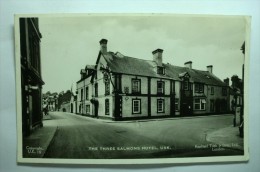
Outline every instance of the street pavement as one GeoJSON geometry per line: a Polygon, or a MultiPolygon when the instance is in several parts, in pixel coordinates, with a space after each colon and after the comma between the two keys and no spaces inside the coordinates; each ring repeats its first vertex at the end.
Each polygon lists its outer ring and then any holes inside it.
{"type": "Polygon", "coordinates": [[[54,120],[50,120],[53,118],[49,115],[47,115],[43,117],[43,127],[41,128],[36,129],[30,136],[24,138],[23,141],[23,156],[26,158],[42,158],[44,155],[49,145],[53,138],[57,128],[57,124],[54,120]]]}
{"type": "Polygon", "coordinates": [[[146,120],[124,121],[111,121],[86,117],[69,113],[59,112],[50,112],[48,119],[43,121],[44,127],[30,136],[27,140],[24,145],[30,142],[43,149],[41,157],[48,158],[84,158],[86,159],[91,158],[95,159],[102,158],[145,158],[168,157],[185,157],[208,156],[237,155],[243,154],[243,139],[239,137],[238,129],[232,126],[233,116],[228,114],[224,115],[179,118],[146,120]],[[38,140],[35,144],[32,139],[41,135],[47,138],[38,140]]]}

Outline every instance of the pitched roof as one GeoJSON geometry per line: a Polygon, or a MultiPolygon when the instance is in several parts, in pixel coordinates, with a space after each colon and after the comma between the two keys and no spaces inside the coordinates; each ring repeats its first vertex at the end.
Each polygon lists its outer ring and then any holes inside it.
{"type": "Polygon", "coordinates": [[[187,73],[191,76],[191,81],[196,82],[204,83],[210,85],[215,85],[226,86],[226,84],[221,80],[213,74],[207,71],[203,71],[194,69],[190,69],[186,67],[182,67],[176,66],[169,64],[162,64],[165,68],[165,75],[157,74],[157,69],[156,68],[157,64],[154,61],[150,60],[145,60],[131,57],[125,56],[120,53],[116,53],[110,52],[102,56],[107,60],[107,64],[111,70],[113,72],[117,73],[121,73],[135,75],[140,75],[154,77],[165,78],[177,80],[181,80],[179,75],[183,73],[187,73]]]}

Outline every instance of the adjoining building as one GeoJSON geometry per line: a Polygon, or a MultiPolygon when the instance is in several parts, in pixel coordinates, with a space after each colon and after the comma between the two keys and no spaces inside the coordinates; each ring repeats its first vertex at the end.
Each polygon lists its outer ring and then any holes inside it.
{"type": "MultiPolygon", "coordinates": [[[[76,107],[76,113],[84,115],[88,115],[92,116],[93,114],[95,117],[95,112],[93,112],[94,108],[93,110],[92,104],[90,101],[92,98],[94,93],[93,92],[93,85],[91,79],[92,81],[92,76],[94,76],[96,70],[94,65],[86,65],[85,69],[81,69],[80,74],[81,74],[81,78],[77,83],[77,89],[76,94],[77,92],[76,107]]],[[[98,110],[95,111],[98,112],[98,110]]],[[[97,114],[96,115],[97,117],[97,114]]]]}
{"type": "Polygon", "coordinates": [[[38,18],[20,18],[19,24],[20,26],[20,50],[21,58],[20,56],[21,68],[21,86],[22,118],[22,128],[23,136],[29,135],[34,129],[40,126],[43,126],[42,119],[42,86],[44,83],[42,79],[41,72],[41,68],[40,41],[42,36],[39,30],[38,18]]]}
{"type": "Polygon", "coordinates": [[[78,94],[77,103],[78,113],[95,117],[110,118],[114,120],[119,120],[141,118],[172,117],[177,116],[186,116],[208,114],[225,113],[229,111],[229,86],[213,74],[213,65],[207,66],[205,71],[193,69],[191,61],[185,63],[185,67],[181,67],[163,63],[163,49],[153,50],[151,60],[144,60],[123,55],[119,52],[115,53],[107,51],[107,40],[103,38],[100,42],[100,49],[95,66],[87,65],[81,72],[81,78],[77,83],[77,90],[78,94]]]}
{"type": "Polygon", "coordinates": [[[65,94],[60,95],[59,100],[60,106],[59,111],[74,113],[76,113],[75,109],[76,105],[75,104],[76,96],[74,96],[72,91],[68,90],[64,93],[65,94]]]}
{"type": "Polygon", "coordinates": [[[48,90],[48,92],[42,95],[43,101],[43,107],[47,108],[49,112],[50,111],[56,111],[58,108],[58,93],[54,92],[55,93],[50,93],[48,90]]]}

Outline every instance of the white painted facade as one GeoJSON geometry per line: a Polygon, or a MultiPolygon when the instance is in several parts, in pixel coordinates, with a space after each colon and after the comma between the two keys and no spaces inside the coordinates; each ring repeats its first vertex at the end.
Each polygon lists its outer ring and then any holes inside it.
{"type": "MultiPolygon", "coordinates": [[[[229,102],[227,94],[229,95],[228,88],[225,95],[223,93],[223,86],[213,85],[202,83],[200,89],[197,85],[198,83],[194,82],[192,77],[189,80],[189,90],[185,90],[184,80],[181,78],[173,79],[167,76],[163,77],[153,76],[145,76],[141,74],[120,73],[111,71],[108,64],[114,57],[107,55],[106,45],[103,41],[95,69],[95,71],[90,75],[77,82],[77,113],[80,114],[103,118],[109,118],[117,120],[123,119],[142,118],[165,117],[183,116],[187,111],[183,111],[183,107],[189,108],[189,115],[205,114],[226,111],[226,109],[218,109],[215,102],[229,102]]],[[[157,52],[161,58],[158,60],[162,60],[162,55],[163,50],[159,49],[153,52],[155,58],[157,52]]],[[[155,74],[160,69],[155,66],[152,66],[156,69],[155,74]]],[[[189,68],[193,62],[189,62],[189,68]]],[[[185,72],[182,76],[186,76],[185,72]]]]}

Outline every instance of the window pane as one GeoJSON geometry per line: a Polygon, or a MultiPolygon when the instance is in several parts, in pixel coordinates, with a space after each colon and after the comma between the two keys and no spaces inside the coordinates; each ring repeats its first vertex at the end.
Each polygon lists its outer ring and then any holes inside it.
{"type": "Polygon", "coordinates": [[[86,112],[89,113],[90,113],[90,105],[86,105],[86,112]]]}
{"type": "Polygon", "coordinates": [[[160,74],[164,74],[164,68],[159,66],[157,68],[157,73],[160,74]]]}
{"type": "Polygon", "coordinates": [[[97,98],[98,94],[98,84],[96,82],[95,87],[95,95],[97,98]]]}
{"type": "Polygon", "coordinates": [[[199,92],[202,92],[203,88],[203,85],[201,84],[199,84],[199,92]]]}
{"type": "Polygon", "coordinates": [[[110,84],[111,83],[107,82],[105,84],[105,95],[109,95],[110,93],[110,84]]]}
{"type": "Polygon", "coordinates": [[[88,95],[89,90],[88,92],[88,87],[86,87],[86,98],[88,101],[89,97],[89,93],[88,95]]]}
{"type": "Polygon", "coordinates": [[[198,110],[200,109],[200,104],[195,104],[195,109],[198,110]]]}
{"type": "Polygon", "coordinates": [[[107,98],[105,101],[105,114],[108,115],[109,115],[109,100],[107,98]]]}
{"type": "Polygon", "coordinates": [[[83,100],[83,89],[81,89],[81,100],[83,100]]]}
{"type": "Polygon", "coordinates": [[[157,107],[157,111],[159,112],[163,112],[164,110],[164,100],[158,100],[157,107]]]}
{"type": "Polygon", "coordinates": [[[211,94],[214,94],[214,87],[211,87],[211,94]]]}
{"type": "Polygon", "coordinates": [[[178,104],[175,104],[175,111],[178,111],[178,104]]]}
{"type": "Polygon", "coordinates": [[[140,113],[140,100],[133,100],[133,113],[140,113]]]}
{"type": "Polygon", "coordinates": [[[199,88],[198,84],[195,84],[195,92],[199,92],[199,88]]]}
{"type": "Polygon", "coordinates": [[[164,93],[164,82],[157,82],[157,92],[160,93],[164,93]]]}
{"type": "Polygon", "coordinates": [[[133,93],[137,93],[140,92],[140,84],[139,80],[132,80],[132,91],[133,93]]]}
{"type": "Polygon", "coordinates": [[[205,103],[202,103],[201,106],[201,110],[204,110],[205,108],[205,103]]]}

